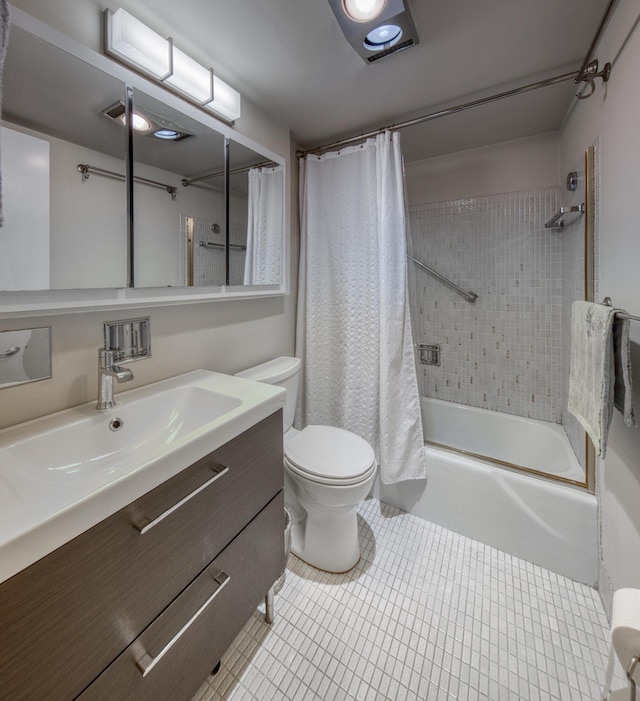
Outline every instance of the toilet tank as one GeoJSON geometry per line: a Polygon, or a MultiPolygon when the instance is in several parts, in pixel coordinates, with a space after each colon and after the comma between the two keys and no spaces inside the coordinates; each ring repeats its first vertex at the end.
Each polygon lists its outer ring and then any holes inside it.
{"type": "Polygon", "coordinates": [[[289,357],[279,357],[237,373],[236,376],[277,386],[284,387],[286,391],[286,399],[283,415],[284,433],[293,426],[297,400],[300,368],[301,362],[299,358],[289,357]]]}

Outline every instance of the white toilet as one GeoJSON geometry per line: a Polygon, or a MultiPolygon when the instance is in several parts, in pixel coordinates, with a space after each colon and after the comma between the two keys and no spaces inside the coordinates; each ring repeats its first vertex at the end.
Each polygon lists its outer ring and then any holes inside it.
{"type": "Polygon", "coordinates": [[[292,552],[310,565],[325,571],[339,573],[348,571],[356,565],[360,558],[356,508],[369,492],[375,478],[377,465],[373,449],[364,439],[344,429],[321,425],[310,425],[300,431],[293,428],[301,361],[297,358],[280,357],[238,373],[240,377],[284,387],[287,393],[284,411],[284,440],[285,502],[292,515],[292,552]]]}

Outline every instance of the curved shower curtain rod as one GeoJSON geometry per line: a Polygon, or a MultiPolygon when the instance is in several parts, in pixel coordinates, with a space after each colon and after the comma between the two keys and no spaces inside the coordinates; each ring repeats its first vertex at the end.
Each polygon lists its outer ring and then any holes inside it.
{"type": "Polygon", "coordinates": [[[576,95],[579,99],[585,99],[591,96],[595,91],[595,78],[601,78],[605,83],[609,79],[611,71],[611,65],[608,61],[602,70],[598,71],[598,63],[597,59],[590,60],[594,50],[607,24],[617,0],[610,0],[602,18],[584,60],[579,70],[556,76],[455,106],[402,122],[382,127],[360,135],[336,141],[326,145],[296,151],[296,156],[299,160],[309,154],[318,154],[340,147],[360,142],[390,130],[398,130],[461,112],[479,106],[520,94],[563,82],[573,80],[576,84],[585,83],[589,86],[588,91],[582,92],[578,91],[576,95]]]}

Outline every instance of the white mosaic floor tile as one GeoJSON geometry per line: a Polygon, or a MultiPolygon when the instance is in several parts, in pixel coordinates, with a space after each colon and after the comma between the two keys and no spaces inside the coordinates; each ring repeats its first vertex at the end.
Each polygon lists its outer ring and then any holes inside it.
{"type": "Polygon", "coordinates": [[[285,585],[275,601],[276,617],[271,627],[264,622],[264,611],[257,611],[223,657],[220,672],[206,680],[193,701],[296,701],[384,701],[582,701],[597,700],[603,684],[608,650],[608,624],[596,590],[474,541],[370,498],[358,509],[362,559],[349,574],[333,575],[315,570],[292,555],[285,585]]]}

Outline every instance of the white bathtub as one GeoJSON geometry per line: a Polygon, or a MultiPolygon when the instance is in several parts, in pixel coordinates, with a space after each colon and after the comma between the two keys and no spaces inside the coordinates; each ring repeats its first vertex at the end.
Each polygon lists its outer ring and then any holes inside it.
{"type": "Polygon", "coordinates": [[[585,474],[574,453],[564,431],[560,425],[479,408],[465,406],[432,398],[421,397],[421,405],[425,442],[447,446],[505,463],[537,471],[566,480],[584,484],[585,474]]]}
{"type": "MultiPolygon", "coordinates": [[[[428,480],[409,481],[390,486],[377,483],[374,494],[381,500],[444,527],[593,587],[597,581],[597,504],[595,496],[580,488],[511,470],[468,456],[426,445],[428,480]]],[[[541,422],[533,421],[528,435],[526,425],[530,421],[495,412],[493,417],[478,415],[462,406],[425,398],[423,418],[444,430],[461,446],[463,436],[469,434],[471,447],[461,449],[476,453],[482,439],[494,435],[488,443],[504,447],[509,457],[506,462],[520,463],[539,451],[540,444],[547,442],[545,432],[537,433],[541,422]],[[479,428],[469,428],[468,419],[473,416],[479,420],[479,428]],[[493,427],[484,422],[490,417],[503,426],[493,427]],[[521,449],[522,457],[511,452],[517,447],[521,449]],[[515,434],[515,440],[504,439],[515,434]]],[[[552,463],[561,476],[576,475],[574,466],[567,465],[564,448],[549,438],[552,454],[542,462],[546,468],[552,463]]],[[[444,444],[442,435],[437,441],[432,428],[428,428],[429,439],[444,444]]]]}

